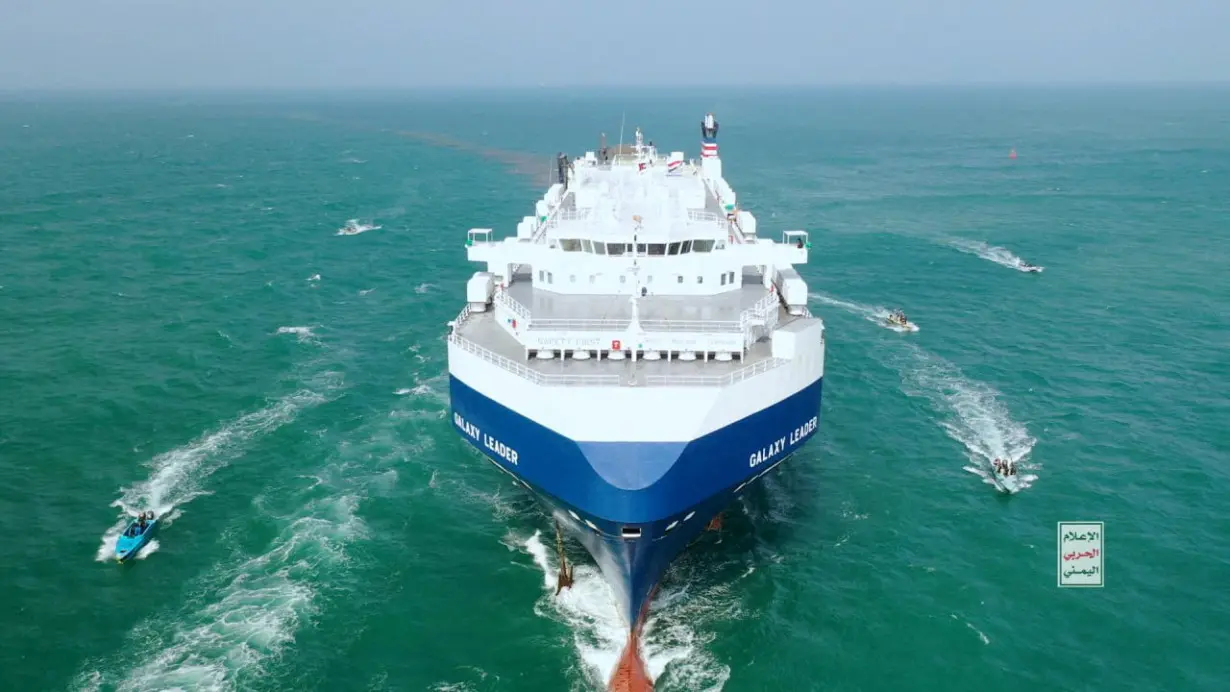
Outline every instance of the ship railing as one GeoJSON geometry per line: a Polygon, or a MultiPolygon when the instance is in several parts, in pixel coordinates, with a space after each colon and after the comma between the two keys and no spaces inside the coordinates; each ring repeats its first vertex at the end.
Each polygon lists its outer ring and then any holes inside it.
{"type": "Polygon", "coordinates": [[[639,321],[643,328],[647,331],[676,332],[703,332],[736,333],[742,330],[741,321],[695,320],[661,320],[652,319],[639,321]]]}
{"type": "Polygon", "coordinates": [[[505,308],[528,323],[532,321],[529,309],[517,301],[505,290],[499,290],[495,294],[494,301],[497,305],[505,308]]]}
{"type": "MultiPolygon", "coordinates": [[[[649,332],[674,332],[749,333],[758,332],[762,335],[770,332],[777,326],[779,298],[774,292],[761,299],[751,307],[741,312],[736,320],[676,319],[650,319],[640,320],[641,328],[649,332]]],[[[604,331],[614,331],[628,329],[631,319],[592,318],[534,318],[529,308],[515,299],[505,290],[498,290],[494,298],[497,305],[504,307],[526,322],[526,328],[531,331],[591,330],[604,331]]]]}
{"type": "MultiPolygon", "coordinates": [[[[639,321],[641,328],[646,332],[680,332],[739,333],[746,330],[743,321],[683,320],[652,319],[639,321]]],[[[529,321],[529,331],[569,331],[574,330],[619,331],[627,330],[631,323],[631,319],[601,319],[546,318],[529,321]]]]}
{"type": "Polygon", "coordinates": [[[569,318],[544,318],[540,319],[530,319],[528,326],[528,331],[554,331],[577,330],[614,331],[627,329],[630,323],[629,319],[591,319],[569,318]]]}
{"type": "Polygon", "coordinates": [[[642,383],[646,386],[723,386],[737,383],[767,372],[789,362],[785,359],[775,358],[765,359],[723,375],[647,375],[640,378],[634,376],[630,378],[616,374],[605,375],[559,374],[542,373],[492,351],[454,332],[448,336],[448,341],[486,361],[533,383],[546,386],[635,386],[642,383]]]}
{"type": "Polygon", "coordinates": [[[785,359],[777,358],[769,358],[739,369],[725,375],[661,375],[645,376],[645,385],[654,386],[672,385],[683,386],[719,386],[737,383],[764,373],[789,362],[785,359]]]}
{"type": "Polygon", "coordinates": [[[687,216],[689,221],[704,222],[722,223],[726,220],[721,215],[708,211],[693,209],[687,209],[687,216]]]}
{"type": "MultiPolygon", "coordinates": [[[[641,159],[634,155],[618,155],[612,154],[609,159],[605,162],[599,159],[590,168],[602,171],[610,171],[617,167],[630,167],[639,163],[641,159]]],[[[683,162],[686,167],[688,172],[692,175],[697,175],[699,170],[695,159],[689,159],[685,158],[683,162]]],[[[656,165],[666,166],[668,162],[667,157],[663,157],[660,152],[656,159],[656,165]]]]}
{"type": "Polygon", "coordinates": [[[451,324],[451,334],[456,334],[457,332],[471,314],[471,309],[469,304],[467,303],[463,308],[455,319],[451,324]]]}
{"type": "Polygon", "coordinates": [[[772,293],[760,300],[752,307],[742,313],[740,323],[744,337],[745,344],[750,345],[770,335],[776,327],[780,319],[779,299],[776,293],[772,293]]]}
{"type": "MultiPolygon", "coordinates": [[[[741,244],[747,242],[747,236],[738,223],[732,216],[725,216],[709,212],[700,212],[710,214],[716,218],[719,224],[732,238],[735,243],[741,244]]],[[[716,187],[715,183],[708,178],[704,178],[704,184],[707,192],[720,206],[722,203],[722,198],[716,187]]]]}
{"type": "Polygon", "coordinates": [[[620,375],[586,375],[541,373],[513,360],[498,354],[454,332],[448,338],[449,342],[477,356],[483,360],[539,385],[552,386],[615,386],[620,384],[620,375]]]}
{"type": "Polygon", "coordinates": [[[563,222],[587,220],[591,212],[591,208],[571,209],[564,209],[560,206],[548,219],[542,226],[543,230],[557,227],[563,222]]]}
{"type": "MultiPolygon", "coordinates": [[[[538,243],[545,235],[548,229],[558,227],[560,220],[575,220],[585,218],[589,213],[591,209],[565,209],[562,201],[551,211],[546,219],[538,223],[531,237],[530,243],[538,243]]],[[[523,267],[522,263],[511,266],[510,275],[506,277],[507,283],[511,284],[514,278],[523,267]]],[[[565,195],[570,194],[565,191],[565,195]]]]}

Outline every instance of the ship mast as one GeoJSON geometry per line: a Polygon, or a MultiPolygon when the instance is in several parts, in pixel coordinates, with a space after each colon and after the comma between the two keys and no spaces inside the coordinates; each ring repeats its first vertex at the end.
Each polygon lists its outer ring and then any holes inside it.
{"type": "MultiPolygon", "coordinates": [[[[635,224],[633,239],[633,262],[630,271],[633,277],[632,286],[633,290],[630,298],[631,308],[631,320],[629,326],[629,343],[639,345],[642,333],[642,329],[639,320],[639,298],[642,291],[639,279],[639,264],[637,260],[638,232],[642,230],[642,218],[638,215],[634,215],[633,220],[635,224]]],[[[635,364],[637,357],[637,351],[635,345],[632,349],[632,363],[635,364]]],[[[637,133],[638,145],[640,138],[639,127],[637,133]]]]}

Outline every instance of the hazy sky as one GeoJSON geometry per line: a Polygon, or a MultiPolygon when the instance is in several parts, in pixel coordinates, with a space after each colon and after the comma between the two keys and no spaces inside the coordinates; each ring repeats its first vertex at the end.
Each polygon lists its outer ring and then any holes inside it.
{"type": "Polygon", "coordinates": [[[1173,81],[1230,81],[1230,0],[622,0],[348,0],[0,0],[0,88],[153,88],[278,87],[291,88],[612,84],[681,85],[753,84],[1173,81]]]}

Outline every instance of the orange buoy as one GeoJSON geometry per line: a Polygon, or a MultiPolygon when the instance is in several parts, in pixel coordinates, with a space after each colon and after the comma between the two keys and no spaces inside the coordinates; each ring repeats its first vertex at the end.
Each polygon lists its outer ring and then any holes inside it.
{"type": "Polygon", "coordinates": [[[1014,160],[1017,158],[1017,154],[1014,148],[1010,150],[1009,158],[1014,160]]]}

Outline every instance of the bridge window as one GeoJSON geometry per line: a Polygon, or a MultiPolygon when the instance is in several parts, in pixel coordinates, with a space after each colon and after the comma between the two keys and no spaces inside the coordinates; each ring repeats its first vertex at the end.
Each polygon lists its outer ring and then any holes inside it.
{"type": "Polygon", "coordinates": [[[588,253],[592,253],[594,252],[591,241],[587,239],[581,239],[581,243],[583,251],[588,253]]]}
{"type": "Polygon", "coordinates": [[[723,273],[721,276],[720,283],[722,285],[726,285],[727,283],[727,273],[723,273]]]}
{"type": "Polygon", "coordinates": [[[648,252],[649,256],[665,256],[666,244],[662,243],[653,243],[648,245],[648,252]]]}
{"type": "Polygon", "coordinates": [[[596,255],[606,255],[606,247],[605,243],[595,241],[593,244],[593,249],[596,255]]]}
{"type": "Polygon", "coordinates": [[[630,539],[636,539],[641,537],[641,528],[625,526],[621,528],[621,534],[623,538],[630,539]]]}
{"type": "Polygon", "coordinates": [[[732,272],[728,272],[729,279],[729,283],[734,284],[735,282],[735,272],[731,271],[732,272]]]}
{"type": "Polygon", "coordinates": [[[692,241],[692,251],[695,252],[705,253],[710,252],[713,248],[715,241],[710,239],[696,239],[692,241]]]}
{"type": "Polygon", "coordinates": [[[683,241],[680,252],[682,254],[686,254],[691,252],[692,243],[691,239],[687,241],[683,241]]]}
{"type": "Polygon", "coordinates": [[[636,254],[639,256],[645,256],[647,252],[647,245],[643,243],[638,243],[636,246],[636,254]]]}
{"type": "Polygon", "coordinates": [[[547,272],[547,283],[552,284],[553,282],[553,276],[552,272],[547,272]]]}
{"type": "Polygon", "coordinates": [[[677,255],[680,253],[681,242],[673,242],[668,245],[668,255],[672,256],[677,255]]]}
{"type": "Polygon", "coordinates": [[[625,251],[625,244],[621,243],[608,243],[606,246],[608,255],[615,256],[623,255],[625,251]]]}
{"type": "Polygon", "coordinates": [[[582,250],[581,241],[575,239],[560,239],[560,246],[563,251],[568,252],[577,252],[582,250]]]}
{"type": "Polygon", "coordinates": [[[543,270],[539,270],[538,276],[538,280],[541,282],[545,282],[545,271],[543,270]]]}

